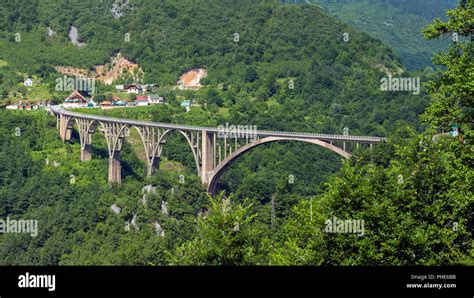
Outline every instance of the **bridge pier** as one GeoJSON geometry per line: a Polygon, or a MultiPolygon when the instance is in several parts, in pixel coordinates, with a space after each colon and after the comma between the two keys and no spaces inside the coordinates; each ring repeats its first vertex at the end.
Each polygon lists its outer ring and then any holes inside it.
{"type": "Polygon", "coordinates": [[[72,128],[69,128],[69,126],[66,130],[65,138],[64,141],[70,141],[72,138],[72,128]]]}
{"type": "Polygon", "coordinates": [[[76,121],[80,138],[81,150],[81,161],[88,161],[92,159],[92,147],[91,149],[92,135],[95,131],[95,127],[94,125],[96,122],[92,120],[84,119],[79,119],[75,118],[76,121]]]}
{"type": "Polygon", "coordinates": [[[143,144],[147,158],[147,176],[151,176],[159,167],[160,160],[162,149],[162,142],[165,142],[162,139],[163,134],[159,128],[150,127],[146,126],[135,126],[139,134],[143,144]]]}
{"type": "Polygon", "coordinates": [[[107,142],[109,154],[109,160],[108,181],[110,185],[115,183],[120,184],[121,182],[121,172],[120,153],[122,148],[124,136],[124,130],[128,126],[120,123],[101,122],[105,135],[107,142]]]}
{"type": "Polygon", "coordinates": [[[209,174],[214,170],[214,166],[215,146],[214,147],[215,138],[213,133],[208,133],[205,129],[202,133],[202,137],[201,146],[202,144],[201,153],[201,180],[203,184],[208,185],[209,183],[209,174]]]}
{"type": "Polygon", "coordinates": [[[158,156],[155,157],[150,159],[150,158],[148,159],[147,168],[147,176],[152,176],[154,172],[158,169],[159,169],[160,159],[160,157],[158,156]]]}
{"type": "Polygon", "coordinates": [[[61,115],[59,115],[59,136],[62,141],[65,142],[66,129],[65,127],[66,123],[65,116],[61,115]]]}
{"type": "Polygon", "coordinates": [[[81,161],[88,161],[92,160],[92,151],[91,144],[84,144],[84,147],[81,147],[81,161]]]}
{"type": "Polygon", "coordinates": [[[116,151],[112,154],[114,155],[109,156],[109,161],[108,180],[109,184],[118,183],[116,184],[121,184],[121,170],[120,155],[120,151],[116,151]]]}
{"type": "Polygon", "coordinates": [[[59,125],[60,133],[60,137],[63,142],[71,140],[72,134],[72,124],[70,120],[71,118],[70,116],[62,115],[60,115],[60,121],[59,125]]]}

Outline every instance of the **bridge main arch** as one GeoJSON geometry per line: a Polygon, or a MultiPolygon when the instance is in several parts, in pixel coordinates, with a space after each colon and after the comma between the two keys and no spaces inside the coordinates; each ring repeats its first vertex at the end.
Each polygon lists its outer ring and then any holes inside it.
{"type": "Polygon", "coordinates": [[[267,143],[279,141],[294,141],[305,142],[318,145],[328,149],[334,152],[347,159],[351,157],[351,154],[336,146],[324,141],[313,139],[296,138],[284,137],[266,137],[253,142],[241,147],[237,150],[231,154],[220,163],[209,175],[208,194],[214,195],[217,189],[218,181],[226,169],[242,155],[246,152],[256,147],[267,143]]]}

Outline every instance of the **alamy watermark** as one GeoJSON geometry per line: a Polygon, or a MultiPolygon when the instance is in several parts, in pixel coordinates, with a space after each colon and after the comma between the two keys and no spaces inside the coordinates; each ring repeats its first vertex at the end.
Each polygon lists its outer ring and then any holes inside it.
{"type": "Polygon", "coordinates": [[[325,221],[326,226],[324,231],[327,233],[351,233],[356,234],[359,236],[364,236],[365,232],[364,225],[364,220],[356,219],[352,219],[344,220],[334,217],[325,221]]]}
{"type": "Polygon", "coordinates": [[[49,292],[55,291],[56,287],[56,282],[55,275],[39,275],[31,274],[28,272],[24,273],[26,274],[19,275],[18,280],[18,287],[21,288],[47,288],[49,292]]]}
{"type": "Polygon", "coordinates": [[[420,77],[414,78],[407,77],[405,78],[395,78],[390,75],[387,77],[383,77],[380,81],[381,85],[380,86],[380,91],[392,91],[411,92],[415,95],[420,94],[420,77]]]}
{"type": "Polygon", "coordinates": [[[10,217],[7,217],[5,221],[5,219],[0,219],[0,234],[11,233],[27,233],[31,235],[32,237],[36,237],[38,234],[38,220],[25,220],[19,219],[21,220],[10,219],[10,217]]]}
{"type": "Polygon", "coordinates": [[[69,76],[64,75],[63,77],[58,78],[55,80],[56,84],[55,89],[57,91],[68,91],[70,92],[75,90],[80,91],[85,91],[94,94],[96,89],[95,84],[95,79],[93,78],[67,77],[69,76]]]}
{"type": "Polygon", "coordinates": [[[255,141],[257,138],[257,126],[255,125],[230,125],[227,121],[225,125],[220,125],[217,127],[218,131],[217,135],[219,138],[223,138],[227,137],[232,138],[247,138],[255,141]]]}

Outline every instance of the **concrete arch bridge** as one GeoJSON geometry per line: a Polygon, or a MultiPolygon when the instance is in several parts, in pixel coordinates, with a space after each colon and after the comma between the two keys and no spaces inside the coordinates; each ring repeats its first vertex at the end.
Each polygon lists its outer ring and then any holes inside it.
{"type": "Polygon", "coordinates": [[[380,137],[325,134],[298,132],[291,132],[256,130],[241,126],[207,127],[171,124],[115,118],[74,112],[65,109],[60,106],[52,106],[50,112],[56,116],[60,137],[64,142],[71,139],[73,128],[76,124],[80,139],[82,161],[91,160],[92,156],[91,146],[93,133],[100,129],[104,134],[107,142],[109,157],[108,183],[121,183],[121,175],[120,152],[128,129],[136,129],[141,139],[147,158],[147,175],[151,175],[158,167],[163,148],[168,137],[173,133],[179,133],[184,136],[193,154],[198,174],[201,178],[202,183],[206,185],[209,193],[214,194],[217,189],[218,181],[223,173],[238,157],[257,146],[271,142],[282,141],[296,141],[305,142],[321,146],[338,154],[344,158],[351,158],[349,147],[369,146],[386,140],[380,137]]]}

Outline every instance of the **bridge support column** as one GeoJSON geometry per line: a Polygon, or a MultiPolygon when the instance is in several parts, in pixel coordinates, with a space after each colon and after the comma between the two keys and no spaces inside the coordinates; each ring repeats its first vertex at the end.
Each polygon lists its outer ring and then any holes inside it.
{"type": "Polygon", "coordinates": [[[214,149],[214,135],[206,131],[202,131],[201,165],[201,179],[202,183],[207,185],[209,182],[209,175],[214,169],[214,157],[215,153],[213,149],[214,149]]]}
{"type": "Polygon", "coordinates": [[[66,130],[66,134],[65,139],[66,141],[70,141],[72,137],[72,128],[67,128],[66,130]]]}
{"type": "Polygon", "coordinates": [[[125,135],[125,128],[128,126],[118,123],[101,122],[101,124],[105,134],[107,142],[109,154],[109,163],[108,180],[109,184],[121,183],[121,174],[120,153],[122,148],[123,142],[125,135]]]}
{"type": "Polygon", "coordinates": [[[71,118],[70,116],[60,115],[60,122],[59,126],[60,132],[60,137],[63,142],[68,141],[71,139],[72,135],[72,124],[70,120],[71,118]]]}
{"type": "Polygon", "coordinates": [[[78,128],[80,138],[81,148],[81,161],[88,161],[92,159],[92,147],[91,149],[92,135],[95,130],[94,121],[86,119],[77,119],[76,117],[76,121],[78,128]]]}
{"type": "Polygon", "coordinates": [[[84,147],[81,147],[81,161],[88,161],[92,160],[92,151],[91,144],[85,144],[84,147]]]}
{"type": "Polygon", "coordinates": [[[117,183],[120,184],[121,182],[121,172],[120,155],[120,151],[116,151],[112,154],[114,155],[109,156],[109,161],[108,180],[109,184],[117,183]]]}
{"type": "Polygon", "coordinates": [[[148,159],[147,170],[147,176],[152,176],[154,172],[158,169],[159,169],[160,159],[160,157],[158,156],[151,158],[148,159]]]}
{"type": "Polygon", "coordinates": [[[160,159],[162,150],[162,146],[161,142],[165,142],[161,139],[162,133],[159,128],[157,128],[146,126],[135,126],[141,138],[145,151],[147,158],[147,176],[151,176],[159,167],[160,159]]]}
{"type": "Polygon", "coordinates": [[[59,134],[62,141],[65,142],[66,132],[66,121],[65,119],[66,117],[62,115],[60,115],[59,128],[59,134]]]}

